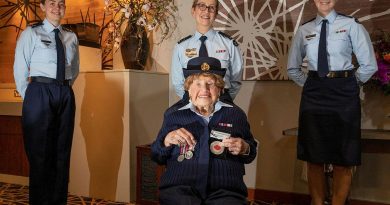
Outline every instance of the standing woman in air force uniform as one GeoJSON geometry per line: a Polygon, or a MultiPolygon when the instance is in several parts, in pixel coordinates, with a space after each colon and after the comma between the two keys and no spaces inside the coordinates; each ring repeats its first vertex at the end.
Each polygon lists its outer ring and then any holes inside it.
{"type": "Polygon", "coordinates": [[[308,161],[308,172],[309,188],[313,205],[323,205],[325,196],[324,164],[333,164],[333,188],[332,205],[344,205],[348,195],[352,178],[352,167],[361,165],[361,120],[359,92],[359,85],[367,81],[378,70],[373,49],[368,33],[357,19],[337,13],[334,9],[337,0],[313,0],[319,12],[316,17],[298,28],[291,46],[288,62],[288,76],[303,88],[300,105],[297,152],[298,159],[308,161]],[[308,73],[302,72],[301,67],[304,57],[307,57],[308,73]],[[352,62],[352,53],[355,54],[360,66],[355,71],[352,62]]]}
{"type": "Polygon", "coordinates": [[[75,100],[73,91],[71,86],[79,73],[79,59],[78,42],[76,34],[62,27],[60,23],[65,13],[65,0],[41,0],[40,6],[45,15],[45,20],[25,29],[18,40],[15,52],[14,76],[17,89],[23,99],[22,122],[25,148],[30,167],[29,182],[29,204],[36,205],[65,205],[67,200],[69,176],[70,156],[74,125],[75,111],[75,100]]]}
{"type": "Polygon", "coordinates": [[[225,88],[220,98],[221,101],[232,103],[238,92],[241,86],[242,72],[242,58],[238,43],[225,33],[216,31],[211,27],[214,21],[218,12],[218,8],[219,4],[218,0],[193,0],[191,13],[196,22],[196,31],[194,35],[187,36],[178,42],[175,47],[173,52],[171,70],[171,79],[177,95],[186,102],[188,102],[188,94],[184,90],[184,81],[183,68],[187,68],[188,61],[195,57],[214,57],[220,60],[222,68],[228,68],[224,78],[225,84],[225,88]]]}

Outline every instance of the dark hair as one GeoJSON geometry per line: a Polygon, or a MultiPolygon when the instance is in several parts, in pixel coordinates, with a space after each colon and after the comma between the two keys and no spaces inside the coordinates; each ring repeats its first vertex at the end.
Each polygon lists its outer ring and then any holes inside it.
{"type": "MultiPolygon", "coordinates": [[[[192,8],[195,8],[198,3],[199,0],[193,0],[192,8]]],[[[219,7],[219,1],[217,0],[215,0],[216,4],[216,13],[218,13],[219,7]]]]}

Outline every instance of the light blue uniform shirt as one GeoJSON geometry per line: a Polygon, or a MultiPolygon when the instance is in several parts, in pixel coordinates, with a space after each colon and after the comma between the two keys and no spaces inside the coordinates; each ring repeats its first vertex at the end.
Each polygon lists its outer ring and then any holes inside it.
{"type": "Polygon", "coordinates": [[[222,107],[234,107],[231,105],[227,104],[220,101],[217,101],[214,106],[214,111],[208,116],[204,116],[199,113],[194,105],[191,101],[186,105],[178,109],[181,110],[190,109],[191,111],[195,113],[199,116],[202,117],[203,121],[207,124],[208,124],[214,113],[218,112],[222,107]]]}
{"type": "MultiPolygon", "coordinates": [[[[221,67],[227,69],[224,79],[225,83],[225,88],[229,89],[229,93],[234,100],[241,86],[243,60],[242,59],[241,53],[237,43],[229,37],[225,36],[214,30],[210,29],[205,35],[207,39],[205,43],[208,52],[208,56],[216,58],[221,61],[221,67]]],[[[187,68],[187,64],[190,59],[199,56],[199,50],[202,42],[198,39],[203,35],[197,31],[193,36],[179,42],[175,47],[173,53],[171,69],[171,79],[177,95],[181,97],[184,95],[184,81],[185,81],[182,68],[187,68]]]]}
{"type": "MultiPolygon", "coordinates": [[[[27,27],[22,33],[19,39],[18,39],[15,51],[14,72],[14,76],[17,89],[23,99],[29,82],[27,77],[36,76],[41,76],[56,79],[57,67],[57,57],[54,27],[46,18],[41,25],[39,24],[27,27]]],[[[60,33],[59,35],[65,50],[65,79],[69,80],[73,83],[79,72],[79,59],[78,40],[75,33],[59,26],[60,33]]]]}
{"type": "MultiPolygon", "coordinates": [[[[352,63],[352,51],[356,56],[360,66],[356,71],[355,75],[358,81],[363,83],[367,81],[378,69],[372,44],[369,36],[365,28],[352,17],[342,15],[337,13],[334,10],[325,17],[328,21],[327,28],[327,47],[329,70],[333,71],[352,70],[354,67],[352,63]]],[[[308,70],[317,71],[318,48],[323,17],[318,14],[316,18],[300,26],[293,40],[289,54],[287,70],[290,78],[295,81],[298,85],[303,86],[308,76],[301,70],[301,66],[305,57],[307,57],[307,62],[308,70]]]]}

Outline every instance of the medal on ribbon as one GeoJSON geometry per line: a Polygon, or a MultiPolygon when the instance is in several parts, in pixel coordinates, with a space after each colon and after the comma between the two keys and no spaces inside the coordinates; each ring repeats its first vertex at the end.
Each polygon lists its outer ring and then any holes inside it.
{"type": "Polygon", "coordinates": [[[178,162],[182,162],[184,159],[188,159],[188,160],[192,158],[194,154],[193,151],[194,151],[194,147],[190,149],[188,144],[187,144],[183,143],[185,144],[180,144],[179,147],[180,147],[180,151],[179,155],[177,159],[178,162]]]}
{"type": "Polygon", "coordinates": [[[193,156],[193,152],[190,150],[188,150],[185,154],[185,158],[187,159],[191,159],[193,156]]]}
{"type": "Polygon", "coordinates": [[[185,156],[184,155],[184,151],[185,145],[180,143],[179,145],[180,151],[179,155],[177,159],[178,162],[182,162],[184,160],[185,156]]]}

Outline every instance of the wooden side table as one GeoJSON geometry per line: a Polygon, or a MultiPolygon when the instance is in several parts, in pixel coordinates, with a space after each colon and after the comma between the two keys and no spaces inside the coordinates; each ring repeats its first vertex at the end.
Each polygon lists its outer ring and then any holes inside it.
{"type": "Polygon", "coordinates": [[[136,204],[149,205],[155,205],[159,204],[158,201],[158,187],[160,182],[160,178],[164,171],[165,171],[165,167],[159,165],[151,160],[150,156],[151,152],[150,144],[146,145],[136,146],[137,152],[137,171],[136,194],[136,204]]]}

